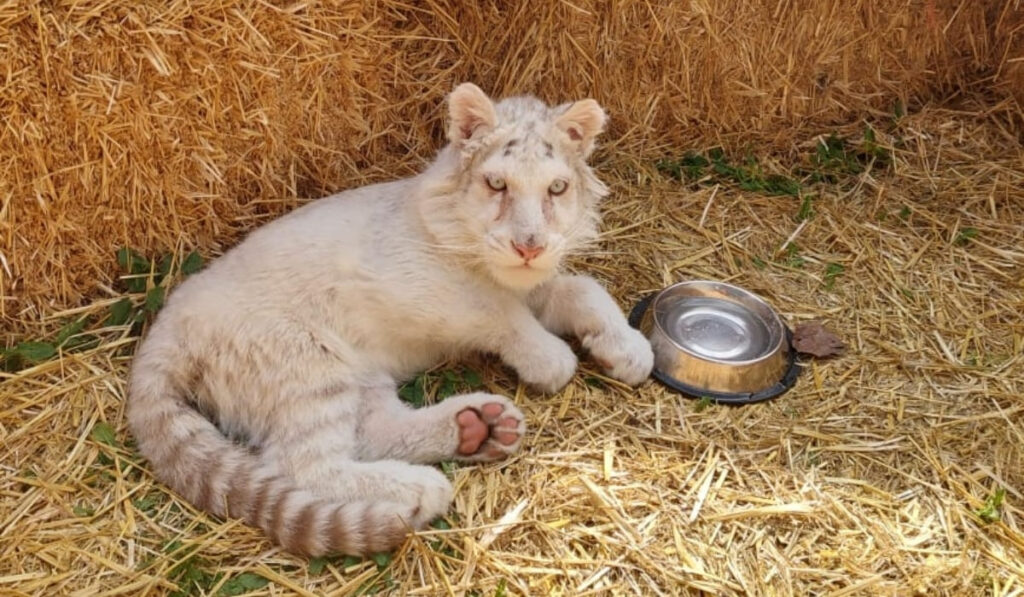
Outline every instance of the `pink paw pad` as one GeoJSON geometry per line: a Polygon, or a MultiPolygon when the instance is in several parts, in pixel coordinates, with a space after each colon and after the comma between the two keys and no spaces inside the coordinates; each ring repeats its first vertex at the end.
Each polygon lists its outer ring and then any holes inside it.
{"type": "Polygon", "coordinates": [[[501,417],[505,407],[499,403],[486,403],[478,410],[474,408],[467,408],[459,412],[456,416],[456,420],[459,426],[459,439],[458,454],[466,456],[475,455],[483,448],[481,455],[491,458],[501,457],[504,453],[499,446],[487,446],[488,439],[492,439],[503,446],[512,446],[520,439],[519,422],[515,417],[501,417]]]}

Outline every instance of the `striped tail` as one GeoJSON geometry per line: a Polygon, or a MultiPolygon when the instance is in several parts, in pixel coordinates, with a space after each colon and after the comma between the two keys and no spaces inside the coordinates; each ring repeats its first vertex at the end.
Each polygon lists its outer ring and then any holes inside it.
{"type": "Polygon", "coordinates": [[[261,529],[274,541],[290,552],[313,556],[331,553],[362,555],[389,550],[401,544],[419,514],[417,506],[386,501],[338,503],[326,500],[301,487],[247,450],[226,438],[215,425],[195,410],[186,400],[183,381],[169,369],[162,355],[144,345],[136,356],[131,376],[127,413],[129,425],[141,452],[150,462],[156,477],[201,509],[220,517],[240,518],[249,524],[261,529]]]}

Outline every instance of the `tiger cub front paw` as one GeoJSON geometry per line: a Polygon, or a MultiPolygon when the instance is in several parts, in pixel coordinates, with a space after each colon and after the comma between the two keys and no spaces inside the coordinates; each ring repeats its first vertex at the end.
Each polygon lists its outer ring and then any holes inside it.
{"type": "Polygon", "coordinates": [[[599,364],[607,375],[631,386],[639,385],[651,375],[654,362],[653,350],[647,338],[636,329],[626,326],[620,329],[609,329],[585,336],[582,340],[583,346],[587,348],[595,362],[599,364]]]}
{"type": "Polygon", "coordinates": [[[566,386],[575,374],[578,364],[578,359],[570,347],[561,339],[551,334],[539,340],[535,347],[517,356],[518,363],[514,365],[521,380],[527,384],[547,393],[554,393],[566,386]]]}

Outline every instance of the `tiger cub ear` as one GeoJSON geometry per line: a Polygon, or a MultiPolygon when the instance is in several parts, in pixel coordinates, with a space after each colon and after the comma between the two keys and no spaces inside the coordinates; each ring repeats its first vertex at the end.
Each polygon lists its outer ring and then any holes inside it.
{"type": "Polygon", "coordinates": [[[450,93],[448,99],[449,119],[448,136],[450,141],[457,144],[461,144],[469,140],[486,134],[495,128],[497,119],[493,102],[480,88],[473,84],[467,82],[459,85],[450,93]]]}
{"type": "Polygon", "coordinates": [[[593,150],[596,137],[603,131],[607,119],[605,111],[595,100],[589,98],[561,106],[564,111],[556,120],[556,126],[567,136],[570,146],[575,148],[584,158],[588,157],[593,150]]]}

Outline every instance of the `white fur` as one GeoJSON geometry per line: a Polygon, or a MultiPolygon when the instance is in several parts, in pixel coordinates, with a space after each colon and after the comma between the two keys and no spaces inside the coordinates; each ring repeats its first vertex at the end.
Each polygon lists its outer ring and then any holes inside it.
{"type": "MultiPolygon", "coordinates": [[[[560,335],[575,334],[615,378],[635,385],[648,377],[654,360],[648,342],[628,325],[614,301],[594,279],[559,274],[564,257],[595,238],[598,200],[608,192],[584,162],[604,124],[605,114],[592,99],[552,108],[531,97],[510,98],[496,104],[472,84],[462,84],[449,96],[450,142],[423,173],[412,178],[360,188],[316,201],[260,229],[173,292],[139,351],[132,372],[128,417],[141,447],[161,478],[193,500],[208,495],[189,486],[205,467],[233,471],[248,461],[260,471],[259,480],[276,473],[332,504],[372,502],[408,504],[417,527],[445,511],[452,491],[445,477],[419,464],[455,457],[476,461],[506,454],[518,447],[487,439],[492,455],[459,453],[458,413],[497,403],[504,409],[501,421],[488,423],[494,431],[525,432],[522,415],[508,399],[483,393],[451,398],[435,406],[413,411],[396,398],[395,384],[445,359],[474,351],[496,354],[528,384],[548,392],[566,385],[576,370],[577,358],[560,335]],[[216,438],[211,426],[189,412],[193,406],[210,415],[224,432],[246,438],[256,455],[216,438]],[[543,246],[541,254],[526,262],[515,245],[543,246]],[[569,183],[564,193],[554,197],[547,191],[556,178],[569,183]],[[487,176],[504,180],[507,189],[499,193],[488,187],[487,176]]],[[[226,501],[233,480],[210,472],[213,503],[226,501]]],[[[292,497],[280,508],[295,518],[311,497],[292,497]]],[[[332,547],[322,532],[305,544],[316,551],[332,547]]],[[[264,512],[248,519],[268,529],[274,525],[264,512]]],[[[366,538],[345,545],[356,551],[372,544],[366,538]]],[[[205,505],[214,512],[235,512],[231,506],[205,505]]]]}

